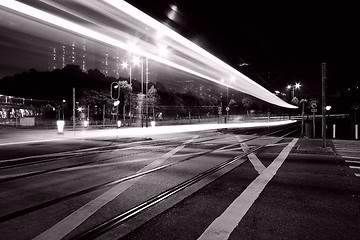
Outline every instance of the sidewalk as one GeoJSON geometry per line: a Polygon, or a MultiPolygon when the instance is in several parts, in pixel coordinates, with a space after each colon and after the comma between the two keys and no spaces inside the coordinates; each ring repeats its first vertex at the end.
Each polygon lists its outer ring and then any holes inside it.
{"type": "Polygon", "coordinates": [[[305,137],[303,138],[299,138],[298,143],[296,144],[294,152],[298,153],[311,154],[331,155],[336,155],[332,148],[332,144],[331,139],[327,139],[326,142],[325,149],[323,146],[323,142],[322,138],[309,138],[305,137]]]}

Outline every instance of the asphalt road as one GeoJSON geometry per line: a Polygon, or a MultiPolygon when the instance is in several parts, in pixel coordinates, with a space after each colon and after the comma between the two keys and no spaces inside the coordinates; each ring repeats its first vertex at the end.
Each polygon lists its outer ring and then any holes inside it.
{"type": "Polygon", "coordinates": [[[200,174],[226,161],[235,160],[217,171],[211,172],[193,184],[117,224],[96,239],[358,239],[360,232],[360,180],[330,140],[328,149],[320,149],[317,139],[299,139],[295,137],[260,137],[248,134],[211,130],[197,132],[157,135],[151,139],[139,136],[134,138],[100,137],[84,139],[72,139],[1,146],[0,157],[0,239],[75,239],[98,225],[127,211],[190,179],[199,178],[200,174]],[[267,146],[250,154],[256,147],[267,146]]]}

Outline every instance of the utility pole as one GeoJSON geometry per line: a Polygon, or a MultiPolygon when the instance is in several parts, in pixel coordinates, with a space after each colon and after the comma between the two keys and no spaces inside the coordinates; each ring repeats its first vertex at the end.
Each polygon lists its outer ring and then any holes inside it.
{"type": "Polygon", "coordinates": [[[76,118],[76,114],[75,105],[76,102],[75,101],[75,87],[73,87],[73,131],[75,135],[76,118]]]}
{"type": "Polygon", "coordinates": [[[326,146],[326,92],[326,63],[322,63],[322,130],[323,148],[327,147],[326,146]]]}
{"type": "Polygon", "coordinates": [[[148,59],[146,56],[146,69],[145,82],[146,80],[145,84],[145,88],[146,102],[145,101],[146,105],[146,127],[148,127],[148,91],[149,75],[149,71],[148,67],[149,69],[148,63],[149,65],[148,59]]]}
{"type": "Polygon", "coordinates": [[[140,109],[141,123],[141,127],[143,127],[143,111],[144,113],[143,108],[143,95],[144,89],[143,91],[144,79],[144,57],[142,57],[141,62],[141,105],[140,109]]]}

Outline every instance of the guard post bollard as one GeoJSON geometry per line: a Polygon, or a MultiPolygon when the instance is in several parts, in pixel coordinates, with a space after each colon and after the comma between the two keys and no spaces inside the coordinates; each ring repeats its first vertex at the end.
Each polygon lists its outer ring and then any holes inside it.
{"type": "Polygon", "coordinates": [[[359,125],[355,124],[355,138],[357,141],[358,137],[358,126],[359,125]]]}
{"type": "Polygon", "coordinates": [[[64,131],[63,133],[64,129],[65,121],[63,120],[58,120],[57,123],[58,132],[56,133],[60,134],[64,134],[64,131]]]}
{"type": "Polygon", "coordinates": [[[337,125],[333,124],[333,138],[336,138],[336,126],[337,125]]]}

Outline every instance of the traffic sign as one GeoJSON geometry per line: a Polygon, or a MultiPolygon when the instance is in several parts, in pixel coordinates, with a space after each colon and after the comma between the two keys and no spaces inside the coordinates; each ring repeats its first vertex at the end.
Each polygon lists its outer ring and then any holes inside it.
{"type": "Polygon", "coordinates": [[[312,99],[310,99],[310,104],[311,108],[317,108],[317,104],[319,103],[319,100],[316,98],[312,99]]]}
{"type": "Polygon", "coordinates": [[[316,108],[312,108],[311,111],[311,112],[316,113],[317,111],[317,109],[316,108]]]}
{"type": "Polygon", "coordinates": [[[226,111],[229,111],[231,109],[228,107],[226,107],[226,111]]]}
{"type": "Polygon", "coordinates": [[[312,109],[316,109],[317,107],[317,103],[313,102],[311,102],[310,105],[312,109]]]}

